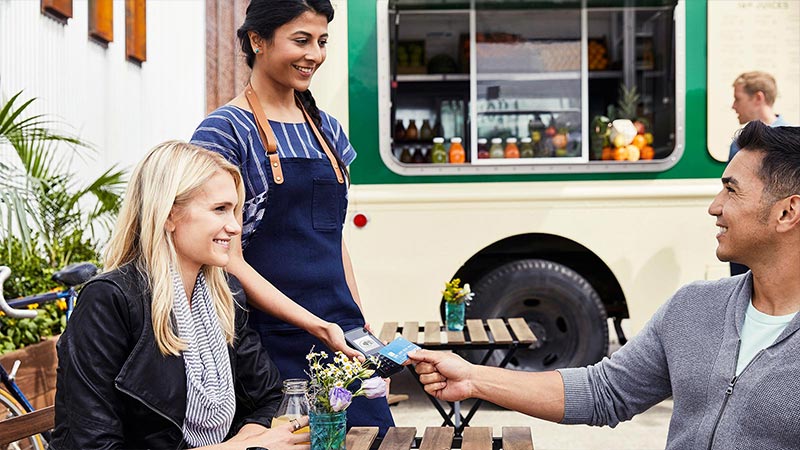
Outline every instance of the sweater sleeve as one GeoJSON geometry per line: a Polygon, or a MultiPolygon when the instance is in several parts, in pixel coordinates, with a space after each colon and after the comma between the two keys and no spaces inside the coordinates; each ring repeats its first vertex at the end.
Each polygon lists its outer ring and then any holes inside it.
{"type": "Polygon", "coordinates": [[[560,369],[565,389],[565,416],[561,423],[570,424],[608,425],[612,427],[631,418],[670,396],[672,392],[667,361],[659,330],[669,303],[661,307],[646,325],[643,330],[609,358],[605,358],[597,364],[583,368],[560,369]]]}

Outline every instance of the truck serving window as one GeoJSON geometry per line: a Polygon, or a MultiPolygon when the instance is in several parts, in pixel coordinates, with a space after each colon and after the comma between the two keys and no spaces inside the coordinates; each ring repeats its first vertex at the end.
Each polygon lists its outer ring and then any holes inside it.
{"type": "Polygon", "coordinates": [[[382,0],[378,2],[378,67],[381,158],[392,171],[405,175],[538,173],[625,172],[665,171],[674,165],[683,152],[683,7],[675,1],[643,0],[636,1],[588,0],[581,2],[517,1],[382,0]]]}

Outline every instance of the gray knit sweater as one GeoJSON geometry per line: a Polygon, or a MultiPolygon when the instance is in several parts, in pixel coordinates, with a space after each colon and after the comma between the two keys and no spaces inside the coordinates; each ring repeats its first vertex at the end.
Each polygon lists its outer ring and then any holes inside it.
{"type": "Polygon", "coordinates": [[[800,313],[796,316],[774,343],[757,354],[739,377],[734,378],[741,329],[752,292],[752,276],[748,274],[712,282],[697,282],[681,288],[653,317],[639,334],[613,355],[590,367],[560,370],[565,386],[565,416],[562,423],[615,426],[671,396],[675,398],[666,449],[800,449],[800,313]]]}

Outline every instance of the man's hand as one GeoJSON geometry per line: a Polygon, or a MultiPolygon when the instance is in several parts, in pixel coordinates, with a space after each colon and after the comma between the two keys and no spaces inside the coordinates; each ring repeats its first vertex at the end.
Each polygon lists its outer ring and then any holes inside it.
{"type": "Polygon", "coordinates": [[[356,358],[361,361],[365,360],[364,355],[359,351],[348,346],[344,336],[343,330],[335,323],[329,322],[316,337],[320,339],[325,345],[333,351],[340,351],[350,358],[356,358]]]}
{"type": "Polygon", "coordinates": [[[474,366],[454,353],[424,350],[418,350],[408,354],[409,359],[416,363],[415,369],[419,376],[420,381],[424,386],[425,391],[436,398],[447,401],[459,401],[473,396],[472,375],[474,366]]]}

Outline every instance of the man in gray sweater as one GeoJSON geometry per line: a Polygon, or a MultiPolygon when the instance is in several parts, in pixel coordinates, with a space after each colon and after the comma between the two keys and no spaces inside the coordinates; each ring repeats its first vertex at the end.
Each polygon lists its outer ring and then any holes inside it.
{"type": "Polygon", "coordinates": [[[744,275],[708,282],[698,282],[685,286],[657,311],[641,332],[617,352],[593,366],[538,373],[520,372],[469,364],[454,354],[421,350],[410,354],[427,392],[443,400],[453,401],[476,397],[543,419],[569,424],[617,425],[672,395],[675,401],[666,448],[672,449],[800,449],[800,309],[800,127],[771,127],[754,120],[743,129],[736,141],[741,149],[722,174],[722,188],[708,209],[719,227],[717,255],[721,261],[737,260],[752,269],[744,275]]]}

